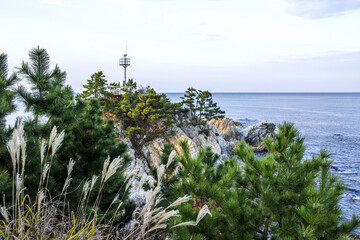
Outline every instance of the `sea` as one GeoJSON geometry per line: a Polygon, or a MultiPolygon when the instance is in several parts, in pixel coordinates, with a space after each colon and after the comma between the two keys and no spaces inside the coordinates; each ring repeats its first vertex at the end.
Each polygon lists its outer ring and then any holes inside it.
{"type": "MultiPolygon", "coordinates": [[[[319,153],[322,148],[331,153],[332,165],[333,167],[332,172],[340,177],[346,185],[348,190],[344,195],[340,203],[343,214],[342,217],[346,219],[350,219],[354,213],[360,216],[360,100],[360,93],[213,93],[213,99],[221,109],[225,111],[225,116],[241,123],[245,126],[253,125],[264,120],[272,122],[278,125],[285,121],[294,123],[301,135],[305,138],[306,151],[304,159],[308,159],[319,153]]],[[[184,93],[167,93],[167,95],[172,102],[179,102],[184,93]]]]}

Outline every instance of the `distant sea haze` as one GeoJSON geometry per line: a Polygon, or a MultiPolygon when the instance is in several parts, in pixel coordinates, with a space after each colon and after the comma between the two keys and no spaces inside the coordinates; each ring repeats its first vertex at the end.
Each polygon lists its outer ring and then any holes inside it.
{"type": "MultiPolygon", "coordinates": [[[[348,185],[348,190],[341,202],[341,207],[343,211],[343,217],[347,219],[351,218],[353,213],[360,214],[360,104],[360,93],[213,93],[213,99],[226,112],[225,116],[241,123],[246,126],[265,120],[279,124],[285,121],[293,122],[304,138],[307,149],[305,158],[311,158],[314,154],[318,154],[322,148],[333,154],[330,158],[334,160],[333,165],[339,170],[332,170],[348,185]]],[[[172,102],[178,102],[183,93],[166,93],[172,102]]]]}

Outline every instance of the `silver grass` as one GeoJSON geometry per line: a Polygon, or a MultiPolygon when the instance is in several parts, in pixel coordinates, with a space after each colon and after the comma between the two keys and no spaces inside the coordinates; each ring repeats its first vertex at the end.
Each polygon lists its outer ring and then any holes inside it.
{"type": "Polygon", "coordinates": [[[130,187],[133,182],[135,178],[134,175],[128,182],[126,185],[125,190],[126,191],[127,191],[129,187],[130,187]]]}
{"type": "Polygon", "coordinates": [[[196,226],[208,213],[211,217],[212,215],[207,205],[204,205],[200,211],[199,212],[197,216],[196,222],[196,226]]]}
{"type": "Polygon", "coordinates": [[[157,186],[154,190],[152,194],[149,198],[149,200],[147,197],[146,201],[147,200],[145,205],[143,209],[140,213],[140,214],[139,218],[140,217],[145,214],[146,211],[148,211],[148,209],[152,204],[153,201],[159,192],[160,192],[161,188],[160,186],[157,186]]]}
{"type": "Polygon", "coordinates": [[[38,209],[41,209],[41,205],[43,201],[45,198],[45,191],[43,190],[39,192],[38,197],[38,209]]]}
{"type": "Polygon", "coordinates": [[[111,204],[111,205],[115,204],[119,202],[119,194],[117,194],[114,198],[111,204]]]}
{"type": "Polygon", "coordinates": [[[153,188],[155,187],[154,182],[155,184],[155,179],[151,176],[147,176],[146,181],[152,189],[153,188]]]}
{"type": "Polygon", "coordinates": [[[90,187],[90,181],[86,181],[83,187],[83,202],[85,200],[89,191],[90,187]]]}
{"type": "Polygon", "coordinates": [[[168,226],[165,224],[158,224],[160,225],[156,225],[147,231],[147,233],[148,233],[155,230],[160,229],[164,229],[168,226]]]}
{"type": "Polygon", "coordinates": [[[155,208],[154,210],[150,212],[151,216],[152,214],[153,216],[152,219],[155,220],[160,218],[165,212],[165,210],[163,210],[163,207],[158,207],[160,208],[155,208]],[[156,215],[153,215],[154,213],[156,215]]]}
{"type": "Polygon", "coordinates": [[[21,122],[17,125],[17,129],[19,138],[23,138],[24,134],[24,123],[23,121],[19,121],[21,122]]]}
{"type": "Polygon", "coordinates": [[[159,204],[163,201],[163,195],[162,194],[158,194],[155,200],[155,206],[159,204]]]}
{"type": "Polygon", "coordinates": [[[57,151],[60,147],[62,143],[64,136],[64,131],[64,130],[60,132],[62,133],[57,134],[54,139],[52,145],[52,156],[54,156],[57,151]]]}
{"type": "Polygon", "coordinates": [[[145,184],[146,179],[143,175],[142,176],[139,182],[138,186],[136,190],[138,192],[142,189],[144,182],[145,184]]]}
{"type": "Polygon", "coordinates": [[[162,223],[166,221],[172,217],[180,216],[179,215],[179,211],[177,210],[170,210],[172,211],[165,212],[157,222],[156,224],[158,224],[162,223]]]}
{"type": "Polygon", "coordinates": [[[16,187],[16,191],[19,196],[20,194],[21,193],[23,189],[22,190],[23,182],[23,178],[18,172],[16,175],[16,184],[15,182],[16,187]]]}
{"type": "Polygon", "coordinates": [[[189,222],[183,222],[179,224],[175,225],[172,227],[170,228],[173,228],[183,226],[196,226],[196,222],[192,221],[187,221],[189,222]]]}
{"type": "Polygon", "coordinates": [[[44,157],[46,149],[46,143],[43,139],[43,141],[41,141],[41,145],[40,152],[41,156],[40,154],[41,158],[41,167],[44,161],[44,157]]]}
{"type": "Polygon", "coordinates": [[[42,174],[42,178],[44,181],[46,177],[49,170],[49,163],[46,163],[43,170],[42,174]]]}
{"type": "Polygon", "coordinates": [[[120,200],[116,210],[116,212],[119,210],[122,205],[123,202],[120,200]]]}
{"type": "Polygon", "coordinates": [[[90,192],[91,192],[98,178],[98,176],[94,175],[93,174],[91,181],[90,188],[90,192]]]}
{"type": "Polygon", "coordinates": [[[152,217],[149,211],[148,212],[147,210],[143,216],[141,230],[142,233],[144,233],[146,229],[149,225],[152,219],[152,217]]]}
{"type": "Polygon", "coordinates": [[[110,156],[108,156],[108,157],[104,162],[103,166],[102,175],[101,182],[103,182],[108,168],[108,166],[110,162],[110,156]]]}
{"type": "MultiPolygon", "coordinates": [[[[8,142],[7,148],[10,154],[12,162],[14,172],[16,168],[16,144],[15,146],[14,141],[9,141],[9,144],[8,142]]],[[[14,131],[14,133],[13,136],[15,133],[14,131]]]]}
{"type": "Polygon", "coordinates": [[[177,206],[183,203],[187,202],[193,198],[189,195],[185,195],[184,197],[180,197],[166,208],[167,209],[177,206]]]}
{"type": "Polygon", "coordinates": [[[23,135],[20,139],[21,148],[22,162],[22,172],[23,174],[25,170],[26,156],[26,143],[25,138],[23,135]]]}
{"type": "Polygon", "coordinates": [[[18,167],[19,170],[20,156],[20,150],[21,150],[19,142],[17,142],[16,145],[16,163],[18,167]]]}
{"type": "Polygon", "coordinates": [[[197,216],[196,222],[192,221],[184,222],[173,226],[172,228],[183,226],[194,226],[198,225],[198,224],[208,213],[211,217],[212,216],[211,212],[209,210],[207,205],[204,205],[200,211],[199,212],[197,216]]]}
{"type": "Polygon", "coordinates": [[[168,161],[166,165],[166,169],[168,169],[171,163],[173,162],[174,158],[174,157],[170,155],[168,159],[168,161]]]}
{"type": "Polygon", "coordinates": [[[4,207],[4,206],[0,208],[1,215],[3,216],[6,222],[9,222],[9,217],[6,207],[4,207]]]}
{"type": "Polygon", "coordinates": [[[138,171],[140,169],[138,165],[129,172],[125,173],[126,175],[125,181],[126,181],[131,177],[135,175],[138,171]]]}
{"type": "Polygon", "coordinates": [[[118,157],[114,159],[110,164],[108,168],[107,172],[105,176],[104,182],[106,182],[109,178],[115,174],[118,168],[120,168],[120,167],[122,163],[122,161],[120,157],[118,157]]]}
{"type": "Polygon", "coordinates": [[[70,185],[72,180],[73,179],[68,177],[65,181],[62,191],[63,194],[70,185]]]}
{"type": "Polygon", "coordinates": [[[71,159],[70,158],[67,168],[67,173],[69,177],[73,169],[74,164],[75,166],[75,161],[71,159]]]}
{"type": "Polygon", "coordinates": [[[52,145],[54,139],[57,133],[57,128],[58,127],[54,126],[50,134],[49,141],[49,142],[48,148],[49,150],[52,145]]]}
{"type": "Polygon", "coordinates": [[[165,165],[161,164],[161,165],[157,167],[157,171],[158,185],[161,183],[161,180],[164,174],[165,170],[165,165]]]}

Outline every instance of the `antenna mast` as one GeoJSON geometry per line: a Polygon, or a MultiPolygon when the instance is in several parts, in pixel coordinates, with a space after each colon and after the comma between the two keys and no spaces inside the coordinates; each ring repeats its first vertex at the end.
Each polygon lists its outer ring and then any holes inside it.
{"type": "Polygon", "coordinates": [[[120,81],[120,87],[124,87],[126,86],[126,82],[127,78],[126,77],[126,69],[129,65],[130,67],[130,58],[127,57],[127,42],[126,40],[125,52],[124,57],[119,59],[119,65],[123,67],[124,69],[124,79],[121,83],[120,81]]]}

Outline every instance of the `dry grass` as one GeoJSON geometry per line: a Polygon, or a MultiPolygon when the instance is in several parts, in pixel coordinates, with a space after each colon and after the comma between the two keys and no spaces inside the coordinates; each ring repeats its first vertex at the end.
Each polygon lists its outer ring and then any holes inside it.
{"type": "MultiPolygon", "coordinates": [[[[124,229],[118,229],[113,224],[115,216],[119,212],[122,205],[123,196],[117,194],[104,214],[99,216],[99,207],[102,196],[102,191],[108,179],[114,175],[123,163],[120,157],[116,158],[112,161],[108,158],[104,161],[101,176],[94,175],[83,183],[82,192],[77,209],[69,209],[69,205],[66,200],[68,194],[67,190],[71,183],[72,178],[71,173],[76,162],[70,158],[67,168],[67,177],[64,183],[61,194],[56,198],[51,198],[50,191],[47,187],[54,156],[61,146],[64,136],[64,131],[58,133],[57,128],[53,127],[48,141],[40,139],[40,157],[41,173],[37,195],[34,202],[31,201],[31,196],[27,195],[24,186],[26,159],[26,140],[24,132],[24,124],[20,121],[14,131],[12,138],[8,143],[8,150],[11,157],[13,169],[12,199],[11,207],[0,206],[0,212],[4,219],[0,225],[0,235],[4,239],[125,239],[133,240],[162,238],[168,234],[165,230],[169,229],[168,222],[172,217],[179,216],[179,211],[173,208],[192,199],[189,195],[178,199],[166,208],[157,207],[162,200],[161,183],[165,168],[164,164],[158,167],[158,181],[153,190],[146,193],[146,203],[144,207],[136,209],[133,214],[133,219],[124,229]],[[86,211],[89,204],[89,196],[95,189],[95,183],[100,179],[96,200],[91,207],[92,211],[86,211]],[[105,222],[105,217],[111,207],[116,207],[115,215],[105,222]]],[[[136,177],[138,166],[126,175],[126,183],[121,187],[127,190],[132,184],[136,177]]],[[[211,213],[205,209],[195,222],[178,224],[177,226],[195,226],[204,215],[211,213]]],[[[140,191],[144,183],[151,179],[142,178],[136,190],[140,191]]]]}

